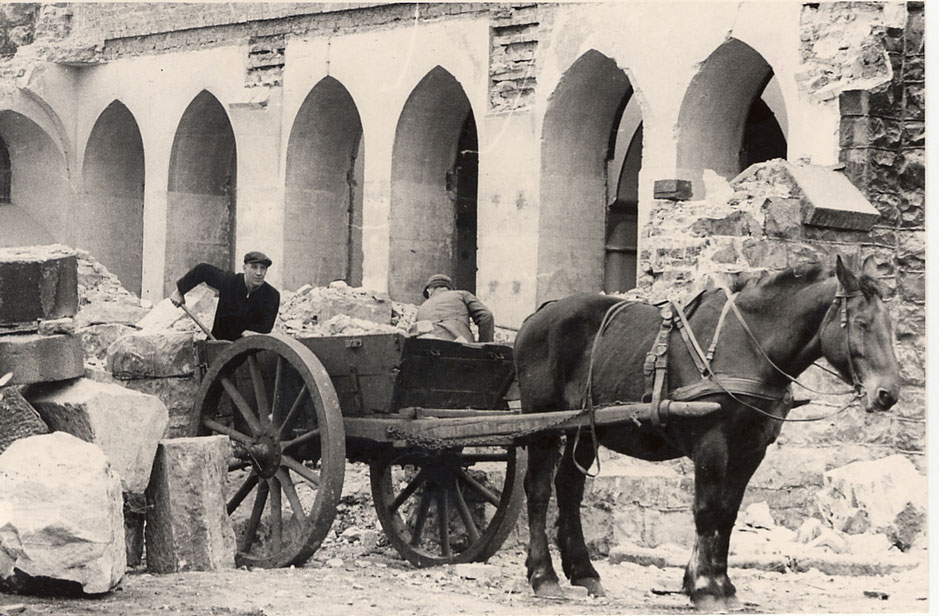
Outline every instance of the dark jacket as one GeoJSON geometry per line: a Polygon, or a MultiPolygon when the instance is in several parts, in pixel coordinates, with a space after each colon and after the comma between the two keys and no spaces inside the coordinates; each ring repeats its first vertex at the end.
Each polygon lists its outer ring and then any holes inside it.
{"type": "Polygon", "coordinates": [[[271,333],[279,309],[280,295],[278,291],[266,282],[248,296],[243,274],[226,271],[207,263],[200,263],[177,281],[177,288],[183,295],[200,283],[204,283],[218,291],[219,299],[211,334],[220,340],[237,340],[246,329],[260,333],[271,333]]]}
{"type": "Polygon", "coordinates": [[[424,302],[419,308],[416,315],[416,321],[430,321],[434,327],[435,336],[454,340],[460,335],[468,341],[473,341],[473,336],[469,326],[470,317],[476,323],[479,333],[479,342],[492,342],[494,333],[494,320],[492,312],[473,294],[464,290],[449,290],[436,293],[424,302]]]}

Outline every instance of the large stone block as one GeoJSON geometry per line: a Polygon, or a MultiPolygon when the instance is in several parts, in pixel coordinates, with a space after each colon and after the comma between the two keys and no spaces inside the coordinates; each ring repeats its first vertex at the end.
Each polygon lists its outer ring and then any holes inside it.
{"type": "Polygon", "coordinates": [[[74,332],[80,339],[86,359],[98,363],[102,363],[106,360],[108,348],[118,339],[136,331],[133,327],[119,323],[109,323],[85,326],[74,332]]]}
{"type": "Polygon", "coordinates": [[[100,383],[86,379],[80,379],[74,382],[35,389],[30,395],[30,401],[51,429],[66,432],[100,447],[121,477],[124,491],[142,494],[149,481],[154,456],[167,424],[168,416],[166,408],[158,398],[124,388],[115,384],[100,383]]]}
{"type": "MultiPolygon", "coordinates": [[[[198,329],[198,325],[192,322],[191,318],[181,308],[177,307],[167,298],[162,301],[136,323],[137,328],[144,330],[159,330],[180,329],[179,324],[192,325],[183,329],[198,329]]],[[[217,304],[217,297],[215,291],[203,283],[186,293],[186,308],[199,319],[202,324],[211,329],[217,304]]]]}
{"type": "Polygon", "coordinates": [[[7,588],[24,593],[38,592],[68,594],[78,589],[89,594],[104,593],[116,587],[124,575],[126,564],[120,480],[100,448],[62,432],[25,438],[16,442],[0,456],[0,577],[7,588]]]}
{"type": "Polygon", "coordinates": [[[16,440],[30,436],[48,433],[48,428],[37,412],[22,396],[15,387],[0,387],[0,454],[16,440]]]}
{"type": "Polygon", "coordinates": [[[199,379],[195,377],[163,378],[141,378],[120,382],[129,389],[156,396],[164,403],[169,414],[169,420],[163,438],[175,438],[192,436],[190,428],[193,410],[192,405],[199,387],[199,379]]]}
{"type": "Polygon", "coordinates": [[[66,380],[80,377],[84,372],[83,353],[80,339],[74,336],[64,335],[41,336],[36,334],[13,334],[0,336],[0,375],[10,372],[14,375],[11,384],[26,384],[66,380]]]}
{"type": "Polygon", "coordinates": [[[146,377],[170,377],[191,376],[195,371],[198,364],[195,343],[193,337],[190,333],[167,330],[158,331],[142,331],[122,337],[113,343],[107,351],[107,368],[116,377],[122,379],[130,379],[146,377]]]}
{"type": "Polygon", "coordinates": [[[145,528],[148,570],[158,573],[167,573],[190,570],[214,570],[233,567],[235,550],[234,533],[226,509],[226,501],[223,492],[230,454],[230,443],[227,436],[172,439],[163,441],[158,449],[150,484],[147,489],[148,510],[145,528]]]}
{"type": "Polygon", "coordinates": [[[53,245],[49,246],[18,248],[0,248],[0,324],[6,324],[47,320],[73,316],[78,312],[77,265],[75,252],[65,246],[53,245]]]}

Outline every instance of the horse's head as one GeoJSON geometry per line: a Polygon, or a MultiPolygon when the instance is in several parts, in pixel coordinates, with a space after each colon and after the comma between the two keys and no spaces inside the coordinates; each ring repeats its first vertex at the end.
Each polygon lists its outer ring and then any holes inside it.
{"type": "Polygon", "coordinates": [[[893,347],[893,334],[889,316],[871,272],[871,259],[866,260],[863,273],[859,278],[845,266],[839,255],[836,265],[836,273],[839,284],[832,306],[825,318],[821,330],[821,346],[823,355],[847,383],[851,383],[864,397],[865,409],[869,411],[886,411],[895,404],[898,398],[900,385],[899,371],[893,347]]]}

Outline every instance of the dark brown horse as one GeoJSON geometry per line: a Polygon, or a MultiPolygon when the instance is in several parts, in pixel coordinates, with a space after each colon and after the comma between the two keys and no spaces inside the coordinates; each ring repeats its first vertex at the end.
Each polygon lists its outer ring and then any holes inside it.
{"type": "MultiPolygon", "coordinates": [[[[838,257],[835,272],[817,265],[802,266],[747,282],[732,300],[737,309],[723,310],[730,295],[719,289],[704,293],[688,321],[702,351],[719,331],[707,381],[677,328],[668,335],[666,397],[720,402],[721,410],[701,418],[671,418],[663,425],[624,423],[595,428],[597,443],[618,452],[654,462],[688,456],[695,465],[694,519],[697,539],[684,575],[683,590],[699,609],[711,611],[737,608],[736,591],[726,572],[729,539],[747,483],[763,458],[767,446],[775,440],[792,405],[787,385],[815,361],[823,356],[858,393],[867,411],[885,411],[895,404],[899,393],[899,376],[888,315],[871,275],[855,276],[838,257]]],[[[584,408],[589,374],[592,403],[596,405],[639,400],[649,392],[643,367],[663,321],[659,308],[644,303],[618,304],[618,299],[600,295],[577,295],[546,304],[524,322],[515,341],[515,356],[523,413],[584,408]],[[600,337],[596,334],[606,316],[607,322],[600,337]]],[[[577,467],[589,468],[594,460],[593,434],[584,431],[577,446],[568,438],[554,479],[559,510],[557,539],[564,572],[572,584],[585,587],[592,596],[604,595],[598,574],[589,560],[579,515],[586,477],[577,467]]],[[[562,595],[548,549],[546,512],[559,451],[560,436],[539,436],[530,443],[526,486],[530,534],[527,567],[529,580],[537,596],[562,595]]]]}

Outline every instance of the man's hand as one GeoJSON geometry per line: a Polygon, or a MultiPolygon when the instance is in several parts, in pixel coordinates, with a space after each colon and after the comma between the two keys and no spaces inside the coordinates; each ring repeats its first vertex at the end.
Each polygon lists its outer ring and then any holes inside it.
{"type": "Polygon", "coordinates": [[[174,306],[179,307],[185,304],[185,300],[184,296],[180,293],[178,289],[174,289],[169,298],[171,302],[172,302],[174,306]]]}

